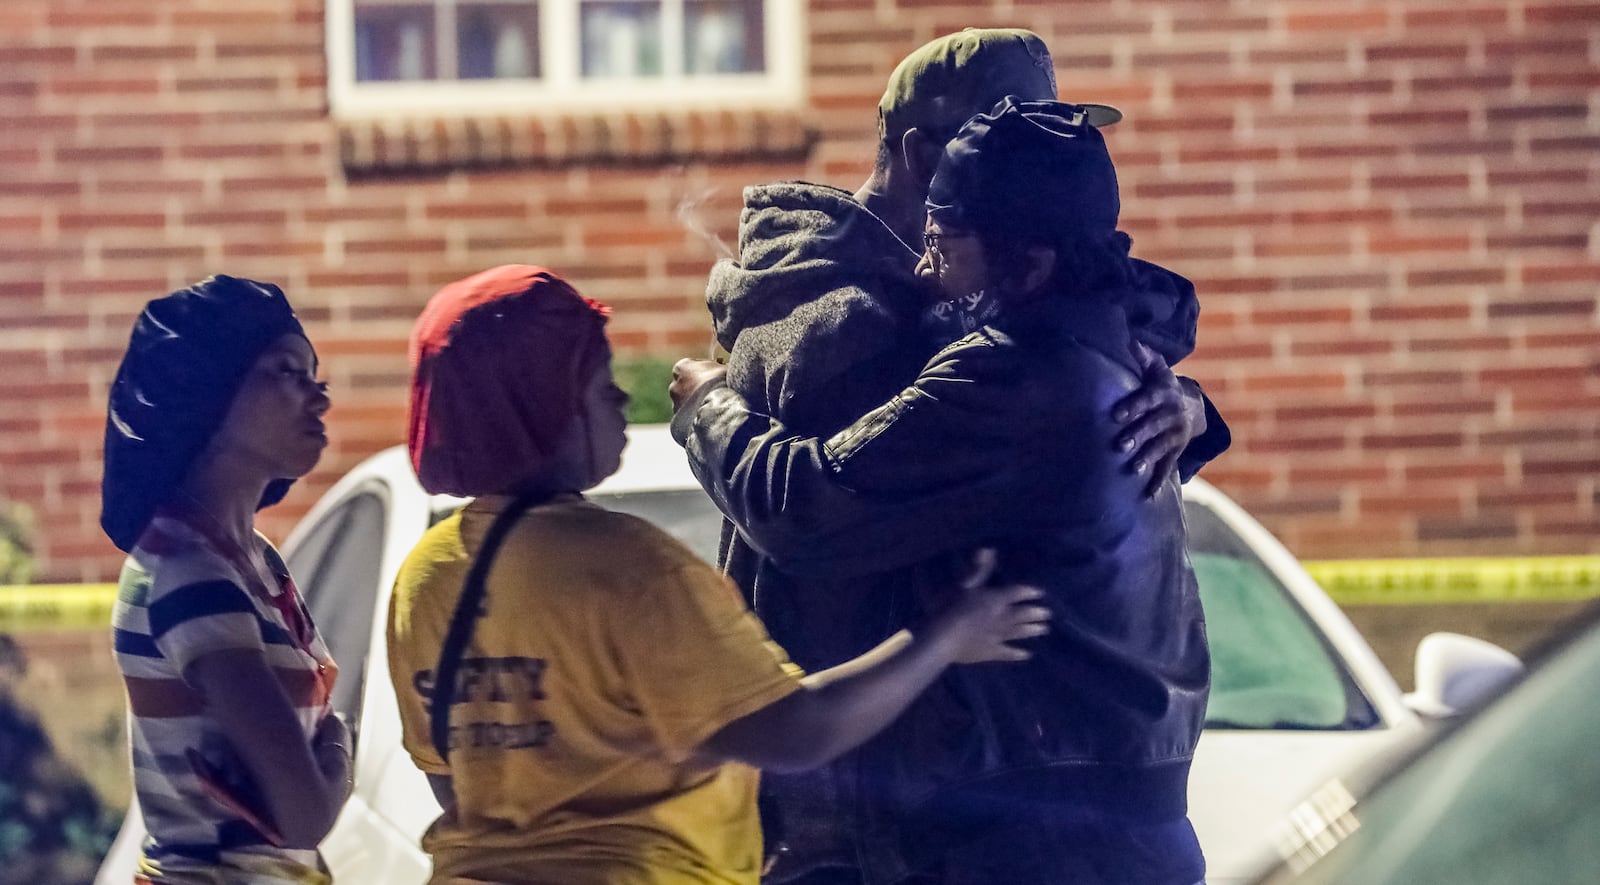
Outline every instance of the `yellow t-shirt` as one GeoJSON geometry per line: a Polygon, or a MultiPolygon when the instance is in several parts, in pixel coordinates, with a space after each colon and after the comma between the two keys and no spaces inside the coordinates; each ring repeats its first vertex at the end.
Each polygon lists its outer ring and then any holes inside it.
{"type": "Polygon", "coordinates": [[[694,758],[694,749],[720,728],[797,690],[800,673],[768,637],[731,584],[668,535],[641,519],[610,512],[573,496],[528,511],[508,535],[489,574],[485,610],[460,667],[451,717],[451,754],[447,766],[431,744],[427,702],[444,635],[474,554],[506,498],[481,498],[426,532],[399,572],[389,618],[389,663],[403,723],[404,745],[423,772],[451,776],[457,800],[426,832],[422,847],[434,857],[434,881],[485,881],[545,885],[756,885],[762,845],[755,801],[758,771],[742,764],[717,764],[694,758]]]}

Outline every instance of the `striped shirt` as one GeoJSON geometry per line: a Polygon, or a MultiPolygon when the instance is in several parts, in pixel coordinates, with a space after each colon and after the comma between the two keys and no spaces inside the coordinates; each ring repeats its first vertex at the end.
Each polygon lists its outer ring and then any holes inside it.
{"type": "Polygon", "coordinates": [[[182,678],[188,665],[208,653],[240,649],[261,651],[293,703],[308,740],[328,710],[328,693],[337,667],[306,616],[301,639],[279,605],[299,599],[280,557],[264,538],[257,538],[276,581],[244,573],[245,565],[222,554],[202,533],[169,514],[158,514],[123,566],[113,618],[114,650],[127,689],[134,786],[148,832],[139,873],[152,882],[248,883],[258,885],[325,885],[329,880],[317,851],[277,848],[249,822],[207,794],[190,758],[191,750],[231,779],[247,772],[198,692],[182,678]]]}

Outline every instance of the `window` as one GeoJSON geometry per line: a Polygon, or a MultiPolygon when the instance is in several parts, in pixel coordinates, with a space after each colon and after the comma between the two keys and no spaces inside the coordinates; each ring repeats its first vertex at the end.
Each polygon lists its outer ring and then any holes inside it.
{"type": "Polygon", "coordinates": [[[744,104],[797,105],[800,58],[799,0],[328,0],[329,98],[336,114],[360,116],[400,111],[501,112],[520,110],[602,110],[744,104]]]}
{"type": "Polygon", "coordinates": [[[387,503],[381,485],[346,498],[318,522],[288,556],[286,564],[306,599],[313,618],[340,669],[331,700],[334,710],[345,717],[353,732],[358,732],[368,652],[375,623],[375,607],[380,588],[383,550],[387,520],[387,503]]]}
{"type": "Polygon", "coordinates": [[[1202,600],[1212,658],[1211,686],[1206,725],[1210,728],[1339,730],[1367,728],[1378,723],[1377,713],[1355,684],[1326,638],[1251,548],[1217,514],[1192,502],[1184,503],[1190,557],[1202,600]]]}
{"type": "Polygon", "coordinates": [[[721,514],[701,490],[685,490],[641,491],[592,494],[590,500],[606,509],[636,516],[652,523],[678,540],[707,562],[716,563],[723,521],[721,514]]]}

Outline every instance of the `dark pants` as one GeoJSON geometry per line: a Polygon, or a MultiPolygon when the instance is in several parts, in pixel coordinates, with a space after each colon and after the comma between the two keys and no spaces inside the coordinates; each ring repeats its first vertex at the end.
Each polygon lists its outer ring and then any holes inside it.
{"type": "MultiPolygon", "coordinates": [[[[935,867],[903,881],[897,885],[1122,885],[1198,885],[1204,878],[1205,864],[1193,828],[1186,819],[1160,824],[1134,826],[1037,819],[996,825],[944,853],[935,867]]],[[[813,872],[786,885],[863,885],[856,870],[829,868],[813,872]]]]}
{"type": "Polygon", "coordinates": [[[933,880],[943,885],[989,885],[1003,882],[1025,885],[1192,885],[1204,878],[1204,863],[1194,829],[1185,818],[1170,823],[1113,827],[1077,822],[1045,821],[996,828],[944,855],[941,869],[933,880]]]}

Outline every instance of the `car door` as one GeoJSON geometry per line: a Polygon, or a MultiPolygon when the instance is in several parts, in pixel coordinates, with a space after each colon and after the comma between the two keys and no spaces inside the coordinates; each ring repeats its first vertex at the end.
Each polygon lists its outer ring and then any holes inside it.
{"type": "Polygon", "coordinates": [[[356,776],[354,793],[320,848],[336,881],[344,885],[407,885],[425,882],[432,866],[417,844],[422,831],[439,811],[425,781],[400,747],[398,717],[387,671],[384,632],[389,595],[399,563],[425,529],[429,518],[428,501],[403,462],[380,455],[359,467],[327,494],[286,543],[286,558],[322,634],[341,670],[332,697],[334,708],[352,726],[356,776]]]}

